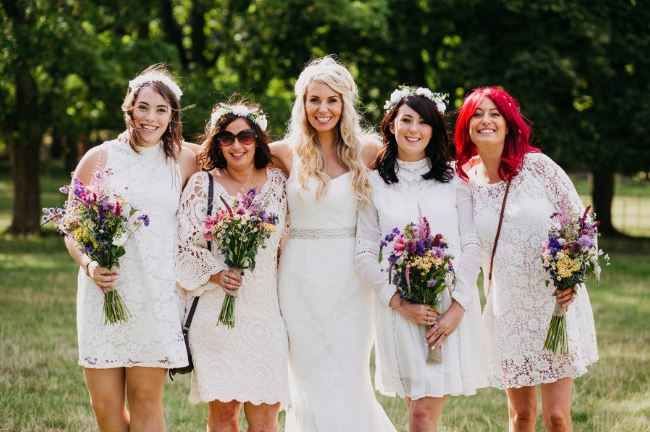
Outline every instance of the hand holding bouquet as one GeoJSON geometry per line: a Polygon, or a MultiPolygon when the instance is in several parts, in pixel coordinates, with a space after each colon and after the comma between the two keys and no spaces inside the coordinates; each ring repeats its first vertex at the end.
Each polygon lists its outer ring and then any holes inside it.
{"type": "MultiPolygon", "coordinates": [[[[451,261],[452,257],[448,252],[448,242],[441,234],[432,235],[428,220],[424,216],[420,216],[417,224],[409,223],[402,233],[398,228],[394,228],[380,243],[379,261],[383,261],[382,250],[390,243],[394,244],[393,250],[388,259],[388,274],[389,282],[395,285],[402,299],[415,303],[428,305],[439,313],[439,295],[454,283],[455,276],[451,261]]],[[[442,361],[441,352],[431,345],[427,361],[438,363],[442,361]]]]}
{"type": "MultiPolygon", "coordinates": [[[[53,223],[61,234],[75,241],[81,252],[104,268],[113,269],[119,267],[119,258],[125,254],[124,246],[129,237],[138,229],[149,224],[149,218],[130,206],[126,200],[120,196],[109,192],[106,178],[114,173],[109,169],[94,171],[90,185],[84,185],[78,178],[74,178],[71,186],[60,187],[61,192],[69,195],[69,199],[65,202],[64,208],[52,208],[44,209],[43,223],[53,223]]],[[[105,293],[103,311],[103,324],[113,324],[127,321],[130,315],[122,298],[116,289],[105,293]]]]}
{"type": "MultiPolygon", "coordinates": [[[[588,206],[581,217],[565,212],[554,213],[551,217],[558,225],[550,229],[548,240],[543,243],[542,250],[542,260],[543,266],[547,273],[547,285],[552,283],[558,292],[573,288],[584,281],[588,272],[594,272],[597,282],[599,282],[601,270],[599,262],[599,258],[604,252],[597,247],[598,223],[589,214],[590,206],[588,206]]],[[[566,325],[566,312],[563,308],[556,304],[545,342],[544,347],[554,353],[563,355],[568,353],[568,343],[566,325]]],[[[608,256],[604,256],[604,260],[608,260],[608,256]]]]}
{"type": "MultiPolygon", "coordinates": [[[[204,238],[209,241],[213,241],[216,246],[225,258],[225,264],[232,268],[240,270],[247,269],[254,270],[256,262],[256,256],[260,247],[265,247],[264,243],[276,229],[278,217],[261,209],[256,200],[256,189],[250,189],[245,196],[238,195],[230,205],[221,197],[224,207],[216,216],[207,218],[204,224],[204,238]]],[[[226,294],[220,313],[218,322],[233,328],[235,324],[234,308],[235,304],[235,297],[226,294]]]]}

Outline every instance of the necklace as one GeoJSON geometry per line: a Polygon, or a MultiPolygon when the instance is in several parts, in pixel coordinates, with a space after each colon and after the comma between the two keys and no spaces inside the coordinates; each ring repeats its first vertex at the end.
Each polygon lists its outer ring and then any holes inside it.
{"type": "Polygon", "coordinates": [[[255,173],[254,167],[250,172],[245,182],[242,182],[236,179],[230,172],[226,166],[223,170],[226,174],[230,180],[238,186],[239,186],[239,191],[245,193],[249,190],[255,187],[255,183],[254,179],[255,173]]]}

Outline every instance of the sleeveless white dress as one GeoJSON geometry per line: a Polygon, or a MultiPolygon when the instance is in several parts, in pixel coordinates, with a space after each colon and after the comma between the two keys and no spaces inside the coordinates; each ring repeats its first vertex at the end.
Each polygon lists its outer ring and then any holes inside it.
{"type": "Polygon", "coordinates": [[[362,277],[375,289],[377,301],[375,305],[377,334],[376,353],[376,385],[381,392],[390,396],[397,395],[414,399],[452,395],[473,395],[477,389],[488,386],[484,361],[485,355],[481,322],[480,302],[476,282],[481,262],[479,242],[473,223],[472,200],[469,186],[456,175],[446,183],[421,178],[430,170],[428,158],[414,162],[397,161],[397,183],[386,184],[376,170],[369,175],[373,190],[372,199],[360,209],[357,237],[357,266],[362,277]],[[429,220],[432,233],[440,233],[447,239],[457,280],[451,290],[445,290],[440,297],[440,313],[444,313],[455,299],[465,310],[459,326],[450,334],[441,347],[443,362],[438,364],[427,363],[426,326],[414,324],[392,309],[388,305],[396,290],[387,277],[388,257],[392,251],[392,245],[383,251],[384,260],[378,263],[379,241],[396,227],[402,231],[409,222],[417,223],[420,211],[429,220]]]}
{"type": "MultiPolygon", "coordinates": [[[[547,238],[552,225],[551,214],[562,209],[580,213],[585,209],[570,179],[558,165],[543,153],[527,153],[524,158],[521,170],[513,179],[507,200],[497,251],[494,258],[492,292],[485,287],[487,303],[482,314],[488,355],[489,377],[492,386],[500,388],[515,388],[553,382],[566,377],[576,378],[587,372],[587,367],[598,360],[597,345],[593,314],[587,289],[582,284],[566,315],[569,352],[565,355],[554,355],[543,348],[544,342],[556,302],[551,294],[554,288],[545,284],[546,274],[541,262],[541,245],[547,238]]],[[[502,182],[490,185],[484,182],[474,168],[468,172],[473,196],[475,222],[480,239],[484,274],[489,270],[490,259],[506,184],[502,182]]]]}
{"type": "Polygon", "coordinates": [[[187,365],[187,357],[181,329],[181,299],[175,289],[174,256],[176,217],[181,191],[181,179],[179,166],[176,162],[167,160],[161,144],[143,149],[138,154],[127,144],[114,140],[102,144],[96,151],[104,151],[107,156],[105,167],[111,168],[114,174],[108,177],[109,189],[125,198],[131,205],[149,216],[150,224],[137,230],[125,244],[126,254],[120,259],[119,278],[117,288],[132,317],[127,322],[111,325],[102,324],[103,308],[103,293],[80,268],[78,279],[77,304],[77,321],[80,365],[87,368],[146,367],[173,368],[187,365]]]}
{"type": "MultiPolygon", "coordinates": [[[[267,169],[267,180],[257,195],[267,210],[279,216],[278,229],[258,252],[255,271],[245,270],[242,285],[235,303],[235,327],[231,329],[217,321],[225,296],[224,290],[218,285],[209,281],[210,276],[227,269],[223,256],[217,248],[209,251],[203,235],[203,224],[207,216],[208,174],[204,172],[193,174],[183,193],[178,219],[178,247],[176,259],[181,293],[188,299],[200,296],[189,333],[189,339],[194,365],[189,402],[196,403],[217,400],[224,402],[233,401],[272,404],[280,402],[285,407],[289,401],[289,390],[287,372],[288,343],[286,329],[279,309],[277,283],[277,252],[286,215],[285,174],[279,169],[267,169]]],[[[223,207],[220,196],[229,201],[233,199],[221,185],[214,181],[213,216],[223,207]]]]}
{"type": "Polygon", "coordinates": [[[292,174],[286,183],[290,218],[290,236],[281,256],[279,271],[279,288],[281,309],[289,335],[289,354],[291,405],[287,413],[285,431],[290,432],[378,432],[395,430],[374,395],[370,377],[369,364],[373,338],[373,295],[371,289],[361,285],[354,268],[355,238],[357,215],[357,202],[349,172],[331,180],[325,195],[316,199],[317,181],[312,178],[308,179],[308,190],[301,188],[295,176],[299,163],[294,159],[292,174]]]}

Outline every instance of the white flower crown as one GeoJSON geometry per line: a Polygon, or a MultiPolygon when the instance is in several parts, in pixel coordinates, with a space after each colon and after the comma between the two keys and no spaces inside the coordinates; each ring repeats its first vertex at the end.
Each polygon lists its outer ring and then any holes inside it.
{"type": "Polygon", "coordinates": [[[156,81],[160,82],[170,89],[175,95],[179,100],[183,94],[183,93],[178,84],[169,77],[159,72],[147,72],[129,81],[129,87],[133,92],[139,87],[146,83],[156,81]]]}
{"type": "Polygon", "coordinates": [[[389,99],[384,103],[384,110],[387,111],[400,102],[404,97],[413,96],[420,96],[425,97],[433,102],[436,106],[437,110],[441,113],[445,113],[448,96],[447,94],[433,92],[429,89],[424,87],[419,87],[417,88],[403,85],[393,91],[389,99]]]}
{"type": "Polygon", "coordinates": [[[242,105],[231,105],[220,103],[212,112],[210,119],[210,125],[213,129],[221,117],[227,114],[232,114],[241,117],[247,118],[258,125],[262,131],[266,131],[268,124],[266,116],[261,110],[256,108],[252,109],[242,105]]]}

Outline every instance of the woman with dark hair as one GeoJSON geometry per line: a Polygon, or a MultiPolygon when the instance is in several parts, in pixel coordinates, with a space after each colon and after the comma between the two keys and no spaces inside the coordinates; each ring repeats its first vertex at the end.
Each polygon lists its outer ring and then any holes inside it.
{"type": "Polygon", "coordinates": [[[192,153],[181,148],[182,137],[180,99],[182,91],[164,66],[154,65],[131,80],[122,107],[127,130],[122,141],[118,139],[106,142],[88,151],[79,163],[73,176],[88,185],[95,171],[107,169],[113,173],[107,177],[109,191],[125,198],[130,205],[148,215],[151,223],[127,240],[124,246],[126,253],[120,260],[119,270],[104,268],[80,251],[70,238],[65,239],[70,254],[80,266],[77,296],[77,319],[79,350],[79,363],[84,369],[84,376],[97,422],[99,431],[164,430],[164,417],[162,401],[165,376],[168,368],[182,367],[188,364],[179,317],[180,299],[175,289],[174,260],[174,235],[178,205],[183,185],[196,168],[192,153]],[[127,322],[110,325],[102,324],[102,306],[105,292],[118,289],[130,313],[127,322]]]}
{"type": "Polygon", "coordinates": [[[281,170],[268,167],[271,161],[266,118],[260,109],[249,104],[238,103],[232,105],[218,104],[213,110],[197,159],[206,170],[191,177],[183,193],[178,219],[178,245],[176,261],[178,282],[186,298],[200,297],[189,333],[189,341],[193,356],[194,368],[189,399],[191,403],[208,402],[208,431],[239,431],[239,411],[242,404],[251,431],[278,431],[278,409],[288,404],[289,396],[287,370],[288,345],[286,329],[280,312],[277,288],[277,255],[282,229],[278,229],[258,252],[255,270],[239,272],[227,267],[224,258],[216,247],[209,251],[204,235],[204,222],[207,216],[210,175],[213,179],[213,216],[224,206],[220,197],[229,202],[253,188],[257,191],[256,201],[268,211],[279,216],[278,227],[284,227],[286,209],[285,176],[281,170]],[[237,324],[232,328],[217,324],[220,310],[226,294],[237,295],[236,308],[237,324]]]}
{"type": "Polygon", "coordinates": [[[377,337],[376,350],[376,385],[383,394],[405,397],[408,407],[409,431],[436,430],[447,395],[474,394],[476,389],[487,385],[481,361],[483,357],[480,324],[480,305],[476,283],[480,263],[479,244],[474,228],[471,196],[468,186],[456,176],[450,164],[449,141],[443,116],[446,97],[426,89],[403,86],[394,92],[385,106],[386,111],[381,125],[384,147],[377,160],[377,169],[369,175],[373,191],[370,202],[359,210],[357,238],[357,267],[364,280],[376,290],[375,308],[377,337]],[[440,296],[440,315],[426,305],[412,303],[401,298],[395,287],[387,279],[386,262],[378,263],[379,240],[396,228],[401,229],[410,222],[417,223],[420,214],[428,218],[432,233],[441,233],[448,241],[457,282],[440,296]],[[442,350],[442,363],[427,363],[428,344],[442,350]]]}
{"type": "Polygon", "coordinates": [[[570,407],[573,379],[585,373],[588,366],[598,359],[593,315],[587,291],[582,285],[558,293],[545,283],[546,275],[541,259],[541,248],[552,226],[551,214],[563,210],[581,215],[584,209],[576,190],[565,172],[549,158],[530,144],[530,126],[521,114],[516,100],[506,90],[496,87],[477,88],[466,97],[459,113],[455,133],[458,173],[471,184],[474,207],[475,222],[481,243],[486,300],[483,317],[488,357],[488,376],[492,386],[506,390],[508,397],[510,430],[534,432],[537,413],[536,385],[541,384],[543,415],[547,430],[571,431],[570,407]],[[567,309],[568,355],[555,355],[542,347],[556,303],[567,309]],[[496,235],[498,248],[494,250],[496,235]]]}

